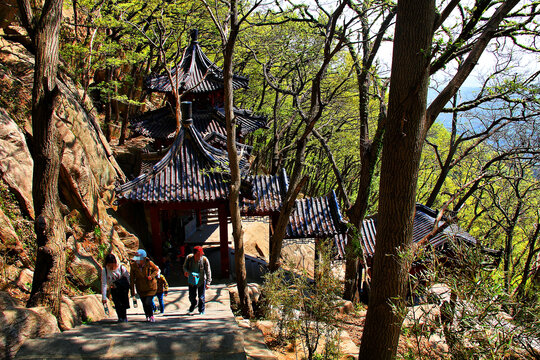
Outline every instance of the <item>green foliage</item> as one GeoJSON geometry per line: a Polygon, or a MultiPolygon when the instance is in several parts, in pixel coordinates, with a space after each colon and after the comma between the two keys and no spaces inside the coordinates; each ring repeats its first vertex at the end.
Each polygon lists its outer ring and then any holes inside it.
{"type": "Polygon", "coordinates": [[[438,262],[440,254],[427,252],[422,260],[425,270],[410,279],[411,293],[415,299],[426,301],[437,306],[416,307],[420,315],[412,316],[411,307],[407,318],[410,325],[402,330],[402,335],[415,339],[416,347],[404,349],[399,358],[408,359],[413,358],[418,359],[445,358],[449,356],[453,358],[493,359],[512,358],[533,356],[530,349],[523,345],[539,336],[539,322],[538,301],[517,302],[513,295],[505,291],[504,286],[483,266],[486,256],[479,249],[457,243],[453,243],[444,262],[438,262]],[[440,343],[434,343],[434,335],[441,339],[440,343]]]}
{"type": "Polygon", "coordinates": [[[86,318],[82,320],[82,324],[85,325],[91,324],[93,321],[93,319],[92,318],[88,316],[87,318],[86,316],[86,318]]]}
{"type": "Polygon", "coordinates": [[[315,280],[310,280],[305,269],[298,273],[291,272],[281,269],[273,273],[266,274],[263,290],[268,308],[266,313],[268,318],[276,321],[277,333],[277,340],[283,342],[299,339],[307,359],[321,358],[326,359],[339,359],[339,329],[337,325],[336,314],[339,303],[339,296],[341,292],[341,285],[333,274],[329,248],[327,244],[321,246],[320,259],[316,261],[315,280]],[[326,339],[323,352],[316,356],[316,350],[322,338],[326,339]]]}
{"type": "Polygon", "coordinates": [[[101,229],[99,225],[95,225],[93,232],[94,233],[94,237],[98,239],[101,238],[102,234],[102,233],[101,229]]]}
{"type": "Polygon", "coordinates": [[[0,209],[10,220],[15,221],[18,215],[18,211],[17,202],[14,195],[10,192],[8,187],[3,180],[0,180],[0,209]]]}
{"type": "Polygon", "coordinates": [[[107,253],[109,246],[106,244],[103,243],[98,246],[98,259],[103,260],[104,260],[107,253]]]}

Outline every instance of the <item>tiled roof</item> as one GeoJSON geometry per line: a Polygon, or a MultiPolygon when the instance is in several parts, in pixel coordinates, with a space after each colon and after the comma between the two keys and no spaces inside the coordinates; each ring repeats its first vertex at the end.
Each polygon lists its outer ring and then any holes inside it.
{"type": "MultiPolygon", "coordinates": [[[[419,242],[432,232],[437,216],[435,211],[423,205],[417,204],[413,224],[413,242],[419,242]]],[[[429,244],[434,248],[438,248],[443,245],[451,239],[458,238],[472,244],[476,244],[476,239],[453,223],[441,231],[429,240],[429,244]]],[[[364,220],[362,224],[361,235],[361,242],[367,257],[372,257],[375,253],[377,216],[375,215],[364,220]]],[[[440,221],[439,226],[441,226],[445,221],[440,221]]]]}
{"type": "MultiPolygon", "coordinates": [[[[216,148],[221,149],[227,149],[227,139],[226,135],[213,131],[205,136],[204,139],[207,143],[216,148]]],[[[252,151],[253,147],[248,145],[236,142],[238,154],[246,155],[250,155],[252,151]]]]}
{"type": "Polygon", "coordinates": [[[347,234],[348,233],[344,232],[343,233],[339,233],[333,237],[335,250],[334,257],[337,260],[345,260],[346,258],[345,249],[347,242],[347,234]]]}
{"type": "MultiPolygon", "coordinates": [[[[137,134],[156,139],[173,139],[176,132],[176,121],[174,115],[168,106],[153,111],[149,111],[141,115],[131,119],[130,129],[137,134]]],[[[223,109],[199,106],[195,102],[193,110],[193,125],[204,137],[213,131],[226,136],[225,121],[223,113],[223,109]]],[[[238,135],[243,138],[249,133],[262,127],[266,127],[266,118],[254,115],[250,111],[242,109],[235,109],[234,112],[237,118],[238,128],[238,135]]]]}
{"type": "MultiPolygon", "coordinates": [[[[240,134],[242,137],[261,128],[267,128],[267,118],[263,116],[259,116],[255,115],[252,111],[245,109],[238,109],[234,108],[234,115],[238,124],[240,128],[240,134]]],[[[225,120],[224,108],[216,108],[216,113],[221,119],[224,124],[225,120]]]]}
{"type": "Polygon", "coordinates": [[[282,170],[280,174],[274,175],[261,175],[251,176],[247,178],[247,181],[253,184],[253,200],[246,199],[242,199],[242,203],[241,210],[243,214],[254,216],[264,216],[279,212],[282,204],[282,200],[286,193],[288,188],[288,178],[285,170],[282,170]]]}
{"type": "MultiPolygon", "coordinates": [[[[341,215],[337,199],[335,194],[332,190],[328,195],[321,197],[308,197],[296,200],[295,206],[290,216],[286,232],[285,238],[291,239],[310,238],[328,238],[333,237],[338,234],[345,234],[347,230],[343,219],[341,215]]],[[[254,200],[249,200],[243,199],[241,209],[243,215],[262,216],[280,212],[282,204],[282,200],[288,189],[289,184],[286,172],[283,169],[280,174],[271,176],[267,175],[259,175],[247,178],[247,181],[253,183],[254,200]]]]}
{"type": "MultiPolygon", "coordinates": [[[[190,44],[184,51],[181,61],[171,70],[172,78],[172,82],[181,92],[190,93],[202,93],[211,92],[216,90],[223,89],[223,71],[212,62],[203,52],[195,36],[192,35],[192,40],[190,44]]],[[[171,92],[172,88],[171,83],[167,74],[160,75],[152,75],[145,81],[145,85],[148,90],[158,92],[171,92]]],[[[233,89],[248,88],[248,78],[237,75],[233,75],[233,89]]]]}
{"type": "Polygon", "coordinates": [[[333,191],[324,197],[306,198],[296,200],[296,205],[290,217],[290,221],[287,228],[287,238],[325,238],[332,237],[340,233],[344,234],[346,231],[345,222],[341,215],[335,192],[333,191]]]}
{"type": "MultiPolygon", "coordinates": [[[[150,171],[117,188],[118,199],[155,203],[178,202],[203,202],[227,199],[229,190],[228,179],[228,157],[227,153],[208,144],[193,126],[182,126],[177,137],[169,150],[160,161],[153,165],[150,171]]],[[[249,167],[247,155],[240,158],[240,167],[245,176],[249,167]]]]}
{"type": "MultiPolygon", "coordinates": [[[[182,127],[176,139],[162,159],[155,163],[150,154],[143,167],[147,172],[116,189],[118,200],[136,201],[151,203],[197,202],[226,201],[229,193],[228,174],[228,156],[226,152],[211,146],[192,125],[182,127]]],[[[341,216],[336,194],[332,192],[323,197],[297,199],[290,219],[290,223],[287,227],[285,238],[291,239],[312,238],[329,238],[344,239],[335,235],[346,233],[345,223],[341,216]]],[[[277,175],[265,175],[247,176],[249,165],[247,161],[248,151],[246,145],[238,144],[241,161],[240,166],[243,171],[243,185],[241,189],[241,215],[256,216],[266,216],[278,213],[282,205],[282,200],[288,189],[289,184],[285,169],[277,175]]],[[[343,253],[343,242],[338,244],[338,253],[343,253]]],[[[215,133],[213,136],[219,138],[215,133]]]]}

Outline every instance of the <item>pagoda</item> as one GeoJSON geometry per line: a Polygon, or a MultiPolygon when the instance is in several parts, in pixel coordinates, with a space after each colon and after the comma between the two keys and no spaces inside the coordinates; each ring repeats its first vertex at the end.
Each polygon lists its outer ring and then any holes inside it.
{"type": "MultiPolygon", "coordinates": [[[[172,81],[183,101],[189,101],[193,102],[192,115],[195,128],[205,137],[216,133],[226,137],[224,108],[223,101],[224,92],[223,79],[223,71],[208,59],[202,50],[197,39],[199,31],[191,30],[191,43],[184,51],[182,59],[171,71],[172,81]]],[[[130,127],[133,133],[154,139],[157,145],[168,146],[175,138],[177,125],[172,105],[176,103],[172,90],[172,86],[168,74],[148,76],[144,84],[147,91],[152,92],[164,93],[169,105],[156,110],[147,112],[137,117],[131,119],[130,127]]],[[[234,113],[238,126],[237,133],[238,139],[241,143],[246,135],[260,128],[265,128],[267,120],[264,116],[256,116],[251,110],[234,108],[234,113]]],[[[248,88],[249,79],[234,73],[233,78],[233,90],[248,88]]]]}
{"type": "MultiPolygon", "coordinates": [[[[163,246],[171,238],[183,245],[193,229],[203,224],[202,212],[216,209],[219,226],[219,241],[222,277],[229,277],[229,249],[227,224],[229,215],[229,184],[230,174],[227,151],[225,150],[226,138],[223,104],[223,72],[207,58],[201,50],[197,40],[197,30],[191,34],[191,43],[185,51],[182,60],[173,70],[173,83],[177,84],[183,100],[182,105],[182,121],[180,129],[176,132],[176,121],[170,106],[143,114],[132,122],[132,131],[152,138],[168,146],[165,154],[157,153],[145,157],[138,177],[117,187],[116,191],[118,204],[142,203],[150,218],[153,256],[160,262],[162,258],[163,246]],[[175,226],[182,230],[171,235],[175,226]]],[[[242,181],[240,193],[241,216],[270,217],[270,235],[276,223],[289,184],[285,169],[274,175],[252,175],[250,169],[251,147],[237,141],[236,146],[239,156],[242,181]]],[[[325,238],[335,238],[338,249],[342,249],[347,227],[341,215],[336,195],[333,191],[323,197],[298,199],[285,234],[288,239],[325,238]]],[[[235,109],[234,113],[239,124],[240,139],[247,134],[266,125],[266,118],[254,116],[249,110],[235,109]]],[[[165,93],[169,98],[172,94],[169,76],[150,76],[146,83],[147,90],[165,93]]],[[[248,78],[235,75],[232,83],[235,89],[247,88],[248,78]]]]}

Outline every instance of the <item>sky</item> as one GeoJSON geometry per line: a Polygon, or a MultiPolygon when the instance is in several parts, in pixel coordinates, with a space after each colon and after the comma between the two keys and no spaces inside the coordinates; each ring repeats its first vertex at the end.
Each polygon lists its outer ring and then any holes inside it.
{"type": "MultiPolygon", "coordinates": [[[[488,48],[481,57],[473,72],[467,79],[462,87],[471,88],[477,88],[481,86],[485,77],[495,71],[508,56],[512,56],[512,64],[514,72],[525,74],[530,74],[540,71],[540,56],[536,54],[525,53],[524,51],[509,43],[497,43],[492,40],[488,48]],[[499,59],[490,52],[490,48],[494,48],[496,44],[503,55],[499,59]]],[[[385,42],[378,54],[378,59],[380,66],[380,71],[388,77],[390,73],[393,43],[385,42]]],[[[431,86],[436,89],[442,89],[448,80],[455,72],[455,66],[448,66],[447,71],[441,71],[432,78],[431,86]]],[[[337,1],[333,0],[319,0],[318,2],[326,9],[334,9],[337,5],[337,1]]],[[[447,27],[453,22],[460,21],[457,16],[451,16],[444,22],[447,27]]],[[[473,0],[462,0],[461,5],[469,4],[472,7],[473,0]]],[[[515,9],[524,4],[532,1],[530,0],[522,0],[515,8],[515,9]]],[[[306,3],[311,5],[315,10],[315,0],[307,0],[306,3]]],[[[437,0],[438,7],[447,2],[449,0],[437,0]]],[[[527,44],[534,48],[535,44],[527,44]]],[[[454,14],[457,14],[457,10],[454,10],[454,14]]],[[[495,10],[491,8],[491,13],[495,10]]],[[[486,16],[490,16],[487,12],[486,16]]],[[[392,28],[389,32],[393,32],[392,28]]]]}

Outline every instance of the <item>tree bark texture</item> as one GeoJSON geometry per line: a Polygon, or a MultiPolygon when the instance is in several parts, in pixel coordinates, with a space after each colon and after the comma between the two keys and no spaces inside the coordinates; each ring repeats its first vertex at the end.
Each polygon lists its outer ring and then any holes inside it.
{"type": "Polygon", "coordinates": [[[238,154],[236,146],[236,120],[234,116],[233,99],[233,67],[234,49],[239,30],[237,8],[236,1],[231,1],[231,28],[228,39],[225,44],[224,55],[224,105],[226,121],[227,139],[227,146],[231,179],[229,198],[231,222],[233,229],[233,236],[235,248],[235,268],[237,284],[243,318],[253,318],[253,313],[251,303],[247,289],[247,277],[245,265],[245,254],[243,240],[243,232],[239,203],[239,197],[241,182],[241,178],[238,154]]]}
{"type": "Polygon", "coordinates": [[[409,270],[411,262],[412,228],[415,206],[416,187],[420,157],[423,145],[431,46],[435,16],[435,0],[399,0],[398,5],[390,85],[389,106],[383,143],[378,219],[372,283],[366,322],[359,354],[359,359],[393,359],[396,354],[400,331],[403,320],[403,309],[409,270]]]}
{"type": "Polygon", "coordinates": [[[56,101],[60,93],[56,84],[58,61],[59,33],[62,11],[62,0],[47,0],[44,4],[41,16],[34,29],[36,53],[35,61],[34,84],[32,96],[32,124],[34,144],[33,198],[36,215],[35,230],[37,237],[37,257],[31,294],[27,306],[49,306],[54,314],[58,314],[60,306],[60,296],[64,281],[66,260],[65,253],[66,242],[65,237],[65,224],[60,212],[58,192],[58,180],[61,161],[58,132],[53,117],[56,101]]]}

